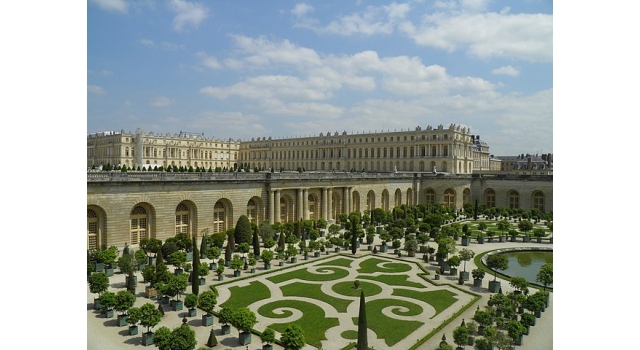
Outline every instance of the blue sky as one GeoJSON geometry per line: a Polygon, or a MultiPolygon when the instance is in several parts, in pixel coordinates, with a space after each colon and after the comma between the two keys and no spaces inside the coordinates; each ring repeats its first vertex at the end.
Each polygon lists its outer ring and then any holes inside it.
{"type": "Polygon", "coordinates": [[[553,6],[550,0],[508,1],[308,1],[151,1],[89,0],[87,6],[87,133],[114,130],[134,131],[138,128],[156,133],[202,132],[208,137],[248,140],[254,137],[275,137],[303,136],[345,130],[349,133],[409,129],[421,126],[456,123],[468,126],[490,145],[490,152],[496,156],[526,153],[553,153],[553,6]]]}

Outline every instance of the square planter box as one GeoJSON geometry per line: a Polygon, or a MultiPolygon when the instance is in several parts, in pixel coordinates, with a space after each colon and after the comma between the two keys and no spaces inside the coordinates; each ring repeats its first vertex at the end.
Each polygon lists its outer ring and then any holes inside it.
{"type": "Polygon", "coordinates": [[[340,248],[339,247],[335,247],[335,250],[333,250],[337,253],[341,252],[340,251],[340,248]]]}
{"type": "Polygon", "coordinates": [[[478,244],[484,244],[484,237],[477,237],[477,240],[478,244]]]}
{"type": "Polygon", "coordinates": [[[380,252],[385,253],[387,252],[388,248],[389,247],[385,245],[381,245],[380,250],[380,252]]]}
{"type": "Polygon", "coordinates": [[[239,341],[241,345],[247,345],[251,343],[251,333],[249,332],[241,332],[239,335],[239,341]]]}
{"type": "Polygon", "coordinates": [[[137,335],[138,333],[138,327],[137,325],[135,326],[129,326],[129,333],[127,334],[132,335],[137,335]]]}
{"type": "Polygon", "coordinates": [[[114,314],[114,310],[106,310],[105,313],[105,318],[113,318],[114,314]]]}
{"type": "Polygon", "coordinates": [[[502,243],[506,241],[506,236],[499,236],[499,242],[500,242],[502,243]]]}
{"type": "Polygon", "coordinates": [[[145,296],[148,298],[155,298],[157,295],[157,291],[155,288],[148,286],[146,286],[145,289],[145,296]]]}
{"type": "Polygon", "coordinates": [[[291,258],[290,262],[293,263],[297,263],[297,258],[295,257],[291,257],[291,258]]]}
{"type": "Polygon", "coordinates": [[[181,268],[175,268],[174,271],[174,275],[179,275],[183,273],[183,269],[181,268]]]}
{"type": "Polygon", "coordinates": [[[117,321],[118,327],[122,327],[127,325],[127,321],[128,317],[127,315],[118,315],[117,317],[117,321]]]}
{"type": "Polygon", "coordinates": [[[217,269],[217,263],[210,263],[209,265],[209,269],[212,271],[217,269]]]}
{"type": "Polygon", "coordinates": [[[222,328],[222,333],[223,335],[227,335],[230,334],[231,328],[231,326],[229,325],[222,325],[221,330],[222,328]]]}
{"type": "MultiPolygon", "coordinates": [[[[136,284],[137,284],[137,276],[134,275],[133,278],[133,283],[136,284]]],[[[129,282],[129,276],[125,276],[125,283],[128,284],[129,282]]]]}
{"type": "Polygon", "coordinates": [[[170,300],[171,299],[167,296],[162,296],[161,303],[162,304],[169,304],[170,300]]]}
{"type": "Polygon", "coordinates": [[[469,281],[470,277],[469,278],[470,274],[468,271],[464,271],[460,272],[460,277],[465,281],[469,281]]]}
{"type": "Polygon", "coordinates": [[[199,281],[199,285],[201,285],[201,286],[206,284],[206,279],[204,278],[200,278],[199,281]]]}
{"type": "Polygon", "coordinates": [[[450,276],[456,276],[458,273],[457,268],[450,268],[450,276]]]}
{"type": "Polygon", "coordinates": [[[436,280],[440,280],[440,274],[436,274],[434,279],[436,280]]]}
{"type": "Polygon", "coordinates": [[[494,293],[498,293],[501,287],[501,285],[500,281],[491,281],[489,282],[489,286],[488,288],[490,292],[494,293]]]}
{"type": "Polygon", "coordinates": [[[212,314],[206,314],[202,316],[202,326],[209,326],[213,325],[214,319],[214,318],[212,314]]]}
{"type": "Polygon", "coordinates": [[[462,246],[469,246],[470,240],[470,238],[468,237],[462,237],[461,242],[462,246]]]}
{"type": "Polygon", "coordinates": [[[95,263],[94,266],[94,271],[97,272],[102,272],[104,269],[104,263],[95,263]]]}
{"type": "Polygon", "coordinates": [[[174,301],[174,303],[173,307],[174,311],[178,311],[183,310],[183,301],[177,300],[179,301],[174,301]]]}
{"type": "Polygon", "coordinates": [[[314,256],[315,258],[319,258],[321,254],[321,252],[314,252],[314,256]]]}
{"type": "Polygon", "coordinates": [[[263,345],[262,350],[273,350],[273,346],[270,344],[265,344],[267,345],[263,345]]]}
{"type": "Polygon", "coordinates": [[[302,258],[306,261],[309,260],[309,256],[308,255],[304,255],[304,258],[302,258]]]}
{"type": "Polygon", "coordinates": [[[271,264],[269,263],[265,263],[265,270],[270,270],[271,268],[271,264]]]}
{"type": "Polygon", "coordinates": [[[187,257],[187,261],[193,261],[193,252],[188,252],[186,253],[187,257]]]}
{"type": "Polygon", "coordinates": [[[141,264],[139,264],[138,267],[138,271],[143,271],[144,269],[147,265],[143,263],[141,264]]]}
{"type": "Polygon", "coordinates": [[[218,281],[223,281],[224,279],[224,275],[220,274],[222,275],[218,275],[218,281]]]}
{"type": "Polygon", "coordinates": [[[542,243],[542,237],[536,237],[537,241],[537,243],[542,243]]]}
{"type": "Polygon", "coordinates": [[[188,309],[188,317],[195,317],[197,314],[197,309],[193,308],[189,308],[191,309],[188,309]]]}
{"type": "Polygon", "coordinates": [[[110,267],[106,268],[105,267],[104,271],[107,275],[108,276],[113,276],[114,274],[114,269],[110,267]]]}
{"type": "Polygon", "coordinates": [[[531,238],[532,237],[526,236],[523,237],[523,242],[527,243],[530,242],[531,238]]]}
{"type": "Polygon", "coordinates": [[[98,298],[94,298],[93,309],[96,310],[101,310],[102,308],[102,306],[98,298]]]}
{"type": "Polygon", "coordinates": [[[241,271],[237,270],[234,270],[234,277],[240,277],[241,275],[241,271]]]}
{"type": "Polygon", "coordinates": [[[142,339],[142,343],[144,346],[148,346],[153,345],[153,333],[151,332],[145,332],[147,333],[143,333],[142,339]]]}
{"type": "Polygon", "coordinates": [[[510,241],[512,242],[516,242],[517,236],[511,236],[511,240],[510,241]]]}
{"type": "Polygon", "coordinates": [[[279,264],[280,267],[284,266],[284,261],[280,261],[279,264]]]}

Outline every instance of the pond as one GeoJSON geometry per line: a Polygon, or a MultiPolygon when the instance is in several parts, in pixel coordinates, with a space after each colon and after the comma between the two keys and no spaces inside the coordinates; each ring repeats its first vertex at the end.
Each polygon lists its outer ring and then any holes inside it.
{"type": "MultiPolygon", "coordinates": [[[[553,251],[514,251],[512,252],[500,253],[508,257],[509,261],[509,265],[508,269],[499,272],[511,277],[518,276],[523,277],[531,283],[536,283],[536,276],[539,271],[541,266],[546,263],[553,263],[553,251]]],[[[553,288],[553,283],[547,287],[553,288]]]]}

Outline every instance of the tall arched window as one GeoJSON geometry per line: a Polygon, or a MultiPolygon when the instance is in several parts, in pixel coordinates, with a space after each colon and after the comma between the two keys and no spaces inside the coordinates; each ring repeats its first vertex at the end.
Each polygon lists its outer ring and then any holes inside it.
{"type": "Polygon", "coordinates": [[[515,209],[519,208],[519,195],[517,191],[511,190],[513,191],[509,191],[508,198],[509,196],[509,207],[513,209],[515,209]]]}
{"type": "Polygon", "coordinates": [[[246,214],[250,222],[257,224],[258,224],[257,219],[257,206],[254,200],[252,199],[251,198],[247,204],[247,210],[246,214]]]}
{"type": "Polygon", "coordinates": [[[496,201],[495,197],[496,195],[494,190],[492,189],[488,189],[485,194],[485,201],[486,207],[491,208],[496,206],[496,201]]]}
{"type": "Polygon", "coordinates": [[[453,208],[455,208],[455,194],[453,190],[451,189],[446,189],[444,195],[444,205],[453,208]]]}
{"type": "Polygon", "coordinates": [[[189,210],[185,203],[180,203],[176,209],[175,218],[176,216],[175,225],[175,234],[181,233],[185,233],[190,235],[190,230],[189,210]]]}
{"type": "Polygon", "coordinates": [[[375,194],[373,191],[369,191],[367,195],[367,210],[372,211],[375,207],[375,194]]]}
{"type": "Polygon", "coordinates": [[[358,192],[357,191],[353,191],[352,194],[352,211],[356,211],[359,212],[360,210],[360,197],[358,192]]]}
{"type": "Polygon", "coordinates": [[[214,207],[213,231],[213,233],[225,232],[226,228],[226,211],[225,207],[221,202],[217,202],[214,207]]]}
{"type": "Polygon", "coordinates": [[[413,191],[410,187],[407,191],[407,205],[412,206],[414,205],[413,200],[413,191]]]}
{"type": "Polygon", "coordinates": [[[98,215],[93,210],[87,209],[87,250],[93,250],[98,248],[99,235],[98,220],[98,215]]]}
{"type": "Polygon", "coordinates": [[[544,213],[544,195],[542,192],[538,191],[534,193],[533,198],[533,208],[538,209],[540,213],[544,213]]]}
{"type": "Polygon", "coordinates": [[[319,218],[317,212],[317,203],[316,198],[314,195],[310,194],[308,196],[308,203],[309,219],[312,220],[316,220],[319,218]]]}
{"type": "Polygon", "coordinates": [[[385,189],[382,193],[382,209],[386,211],[389,210],[389,195],[388,190],[385,189]]]}
{"type": "Polygon", "coordinates": [[[130,245],[138,245],[141,239],[147,237],[148,224],[148,220],[147,211],[141,206],[135,206],[131,212],[130,217],[130,245]]]}
{"type": "Polygon", "coordinates": [[[465,188],[463,192],[463,205],[470,202],[470,190],[469,188],[465,188]]]}
{"type": "Polygon", "coordinates": [[[397,207],[402,205],[402,193],[400,189],[398,189],[395,191],[394,202],[394,207],[397,207]]]}
{"type": "Polygon", "coordinates": [[[432,189],[427,189],[425,192],[425,199],[426,203],[434,204],[435,202],[435,191],[432,189]]]}

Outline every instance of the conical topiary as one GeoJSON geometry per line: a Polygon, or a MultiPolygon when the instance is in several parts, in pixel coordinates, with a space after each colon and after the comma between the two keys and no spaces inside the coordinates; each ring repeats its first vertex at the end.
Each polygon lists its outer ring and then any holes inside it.
{"type": "Polygon", "coordinates": [[[358,325],[358,335],[357,350],[368,350],[367,329],[366,310],[365,306],[365,302],[364,291],[361,291],[360,300],[359,312],[358,325]]]}
{"type": "Polygon", "coordinates": [[[214,329],[212,328],[207,342],[206,345],[210,347],[213,347],[218,345],[218,342],[216,337],[214,333],[214,329]]]}

